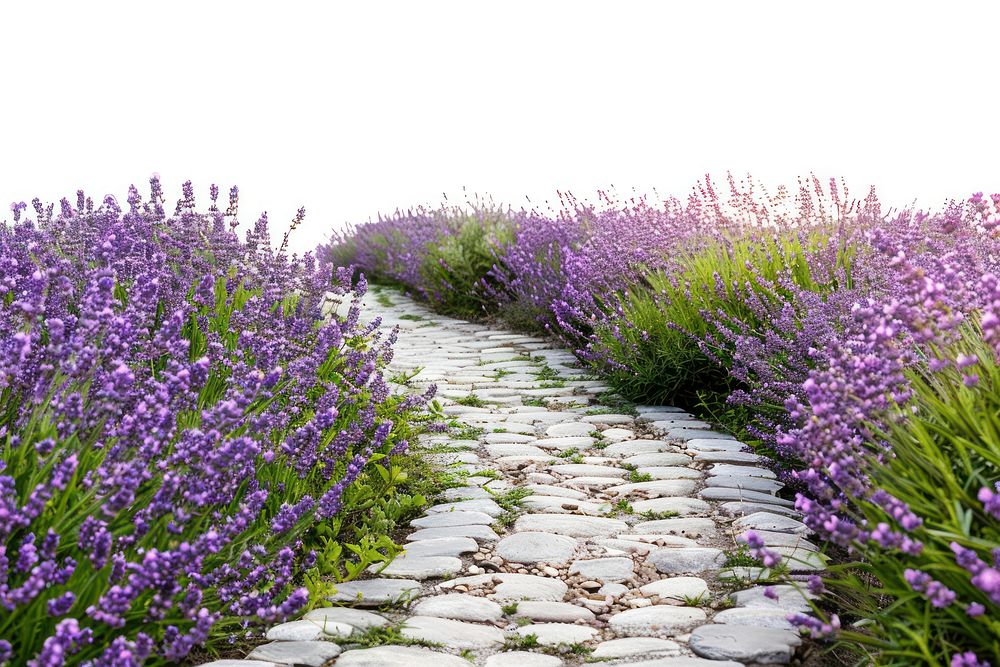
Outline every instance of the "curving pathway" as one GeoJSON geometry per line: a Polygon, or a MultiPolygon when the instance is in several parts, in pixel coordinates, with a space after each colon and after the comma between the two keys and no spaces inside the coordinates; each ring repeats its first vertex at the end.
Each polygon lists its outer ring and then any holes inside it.
{"type": "Polygon", "coordinates": [[[735,440],[676,408],[646,406],[618,409],[602,405],[598,397],[609,388],[580,370],[573,355],[550,341],[440,316],[391,290],[368,294],[366,317],[402,327],[391,370],[407,373],[420,369],[408,388],[419,391],[434,383],[459,436],[425,435],[418,444],[436,464],[449,467],[462,482],[411,524],[406,553],[370,578],[340,585],[329,606],[269,630],[270,643],[253,649],[247,660],[215,661],[213,667],[258,667],[331,664],[341,667],[555,667],[597,661],[646,667],[720,666],[789,663],[802,642],[785,617],[810,607],[796,587],[757,584],[769,573],[751,565],[734,538],[752,528],[793,567],[793,579],[824,566],[789,501],[775,497],[782,484],[735,440]]]}

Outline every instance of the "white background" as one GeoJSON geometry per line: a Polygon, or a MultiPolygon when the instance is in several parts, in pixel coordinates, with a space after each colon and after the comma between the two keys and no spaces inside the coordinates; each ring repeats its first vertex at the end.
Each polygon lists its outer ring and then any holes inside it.
{"type": "Polygon", "coordinates": [[[931,205],[979,190],[1000,191],[998,3],[782,2],[466,2],[112,2],[89,3],[7,2],[0,9],[0,203],[13,201],[70,196],[81,186],[97,198],[111,192],[123,200],[129,182],[144,186],[150,173],[161,173],[170,202],[177,198],[182,180],[192,179],[203,204],[210,182],[240,185],[244,224],[266,209],[280,234],[300,204],[308,208],[308,221],[292,241],[295,248],[309,249],[339,227],[400,206],[439,202],[444,191],[460,198],[463,187],[513,204],[550,199],[558,188],[585,195],[611,185],[683,196],[702,174],[752,173],[766,184],[793,183],[799,174],[846,177],[854,195],[875,184],[886,203],[931,205]]]}

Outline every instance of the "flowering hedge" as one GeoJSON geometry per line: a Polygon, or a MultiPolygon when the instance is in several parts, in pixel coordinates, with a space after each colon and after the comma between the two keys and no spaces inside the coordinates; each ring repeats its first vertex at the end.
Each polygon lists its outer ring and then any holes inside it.
{"type": "Polygon", "coordinates": [[[0,602],[0,663],[50,667],[64,664],[125,665],[181,660],[196,646],[214,648],[296,614],[325,589],[320,575],[349,576],[394,552],[384,527],[364,523],[389,519],[404,505],[421,501],[396,492],[411,412],[426,399],[392,397],[380,371],[392,354],[393,337],[358,321],[363,282],[351,291],[349,274],[309,255],[297,260],[271,248],[266,215],[240,240],[235,232],[239,193],[233,188],[226,211],[217,207],[218,190],[213,186],[209,211],[197,213],[190,183],[169,217],[157,179],[147,202],[132,187],[124,209],[110,196],[97,206],[80,192],[75,207],[63,199],[59,213],[34,201],[35,219],[26,219],[24,203],[13,204],[13,221],[0,227],[0,602]],[[355,300],[345,318],[324,318],[329,298],[355,300]],[[341,555],[347,540],[361,556],[348,561],[341,555]]]}
{"type": "MultiPolygon", "coordinates": [[[[755,184],[730,181],[726,197],[707,179],[686,200],[617,202],[608,196],[596,207],[567,198],[557,213],[506,211],[510,240],[492,247],[493,267],[452,288],[481,300],[483,315],[516,313],[559,336],[624,394],[636,400],[680,404],[726,427],[767,456],[790,485],[807,524],[839,554],[838,564],[809,584],[821,597],[815,616],[793,619],[814,637],[833,635],[879,664],[1000,665],[1000,480],[1000,433],[995,406],[1000,404],[997,363],[1000,358],[1000,231],[1000,195],[951,202],[942,210],[885,212],[875,194],[853,201],[842,183],[809,179],[770,195],[755,184]]],[[[406,239],[395,251],[419,267],[450,232],[446,224],[418,229],[407,215],[396,215],[373,227],[360,225],[347,242],[378,247],[384,237],[406,239]]],[[[751,550],[778,573],[792,569],[756,535],[748,535],[751,550]]],[[[427,291],[419,271],[393,277],[419,295],[427,291]]],[[[386,275],[359,253],[352,262],[377,279],[386,275]]],[[[351,259],[342,242],[329,250],[351,259]]]]}

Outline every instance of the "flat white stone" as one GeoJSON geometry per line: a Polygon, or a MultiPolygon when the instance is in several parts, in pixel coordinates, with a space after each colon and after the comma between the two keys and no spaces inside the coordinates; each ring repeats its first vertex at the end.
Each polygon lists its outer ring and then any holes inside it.
{"type": "Polygon", "coordinates": [[[493,622],[499,620],[503,614],[500,605],[487,598],[462,594],[446,594],[422,599],[412,610],[414,615],[439,617],[465,621],[482,622],[493,622]]]}
{"type": "Polygon", "coordinates": [[[258,660],[224,659],[201,664],[199,667],[285,667],[275,662],[258,660]]]}
{"type": "Polygon", "coordinates": [[[571,537],[545,532],[524,531],[511,534],[501,539],[494,549],[494,553],[505,560],[517,563],[563,563],[569,560],[577,549],[577,541],[571,537]]]}
{"type": "Polygon", "coordinates": [[[327,641],[278,641],[255,647],[247,657],[252,660],[269,661],[284,664],[290,664],[303,665],[311,667],[320,667],[341,653],[341,649],[337,644],[327,641]]]}
{"type": "Polygon", "coordinates": [[[624,464],[638,468],[647,467],[659,467],[686,466],[690,464],[692,459],[687,454],[664,452],[657,453],[645,453],[629,456],[623,460],[624,464]]]}
{"type": "Polygon", "coordinates": [[[492,495],[486,490],[478,486],[463,486],[444,490],[441,495],[444,500],[453,501],[476,499],[491,499],[492,495]]]}
{"type": "Polygon", "coordinates": [[[630,424],[634,422],[635,418],[630,415],[618,414],[610,414],[605,414],[585,415],[581,417],[581,421],[590,424],[603,424],[607,425],[630,424]]]}
{"type": "Polygon", "coordinates": [[[638,513],[651,512],[659,513],[673,512],[681,516],[710,513],[711,508],[707,502],[698,499],[681,497],[662,497],[648,500],[636,501],[631,503],[633,510],[638,513]]]}
{"type": "Polygon", "coordinates": [[[595,429],[593,425],[587,423],[575,422],[566,422],[564,423],[554,424],[548,427],[545,432],[546,436],[554,438],[562,437],[583,436],[588,436],[595,429]]]}
{"type": "Polygon", "coordinates": [[[528,444],[496,444],[486,445],[486,449],[490,456],[494,458],[513,456],[531,456],[544,457],[548,456],[544,450],[534,445],[528,444]]]}
{"type": "Polygon", "coordinates": [[[425,511],[430,514],[449,512],[479,512],[484,513],[492,517],[498,517],[506,512],[501,508],[492,500],[477,499],[475,500],[459,501],[434,505],[425,511]]]}
{"type": "Polygon", "coordinates": [[[726,558],[724,553],[718,549],[707,547],[690,547],[688,548],[665,548],[654,550],[647,555],[646,562],[653,564],[659,572],[670,574],[697,572],[718,569],[725,563],[726,558]]]}
{"type": "Polygon", "coordinates": [[[562,660],[555,656],[538,653],[523,651],[510,651],[489,656],[486,660],[485,667],[560,667],[564,664],[562,660]]]}
{"type": "Polygon", "coordinates": [[[523,601],[518,603],[515,616],[529,618],[535,621],[570,623],[580,620],[586,622],[592,622],[595,618],[594,613],[587,608],[565,602],[553,601],[523,601]]]}
{"type": "Polygon", "coordinates": [[[612,557],[610,558],[600,558],[574,561],[571,565],[569,570],[570,574],[579,574],[583,577],[601,582],[618,582],[626,580],[634,574],[634,564],[632,558],[622,557],[612,557]]]}
{"type": "Polygon", "coordinates": [[[336,667],[469,667],[470,663],[463,658],[422,647],[389,645],[371,648],[346,651],[337,659],[336,667]]]}
{"type": "Polygon", "coordinates": [[[411,542],[405,545],[405,555],[410,556],[424,557],[431,556],[458,556],[462,554],[478,551],[478,544],[472,538],[464,537],[446,537],[441,538],[411,542]]]}
{"type": "Polygon", "coordinates": [[[752,477],[772,479],[776,479],[776,474],[772,471],[767,469],[753,466],[725,464],[717,464],[708,469],[708,474],[712,476],[723,476],[752,477]]]}
{"type": "Polygon", "coordinates": [[[529,484],[523,487],[532,492],[533,495],[554,496],[579,500],[583,500],[589,497],[587,494],[576,490],[549,484],[529,484]]]}
{"type": "Polygon", "coordinates": [[[685,657],[668,657],[646,661],[629,663],[629,667],[744,667],[744,663],[726,660],[712,660],[696,657],[685,657]]]}
{"type": "Polygon", "coordinates": [[[523,444],[534,443],[536,439],[534,435],[507,432],[501,433],[492,432],[486,433],[483,437],[483,441],[488,444],[523,444]]]}
{"type": "Polygon", "coordinates": [[[646,533],[644,534],[620,534],[617,539],[622,540],[646,543],[652,546],[673,547],[690,547],[699,546],[698,542],[693,539],[676,535],[652,533],[646,533]]]}
{"type": "Polygon", "coordinates": [[[692,627],[705,622],[706,618],[705,612],[698,608],[663,605],[656,605],[623,611],[611,616],[609,620],[609,625],[612,631],[621,636],[671,636],[682,633],[692,627]]]}
{"type": "Polygon", "coordinates": [[[576,477],[570,478],[560,483],[560,486],[577,489],[601,489],[623,483],[621,478],[611,477],[595,477],[585,476],[583,477],[576,477]]]}
{"type": "Polygon", "coordinates": [[[480,542],[488,543],[497,541],[499,537],[489,526],[479,525],[462,526],[421,529],[407,535],[405,539],[412,542],[453,537],[468,537],[480,542]]]}
{"type": "Polygon", "coordinates": [[[610,428],[602,431],[601,435],[606,442],[613,443],[630,440],[636,435],[632,430],[621,428],[610,428]]]}
{"type": "Polygon", "coordinates": [[[589,515],[601,515],[609,513],[611,509],[610,505],[606,503],[599,503],[547,495],[534,495],[522,498],[521,505],[524,509],[558,513],[579,513],[589,515]]]}
{"type": "Polygon", "coordinates": [[[362,632],[373,627],[384,627],[390,622],[384,617],[375,613],[347,607],[325,607],[311,610],[302,619],[322,624],[326,622],[333,622],[351,625],[362,632]]]}
{"type": "Polygon", "coordinates": [[[721,503],[718,507],[722,513],[732,516],[740,517],[759,512],[767,512],[784,515],[794,518],[798,518],[801,516],[799,512],[793,508],[771,503],[740,501],[729,501],[721,503]]]}
{"type": "Polygon", "coordinates": [[[694,479],[700,479],[704,476],[701,471],[691,468],[679,466],[643,466],[637,468],[636,472],[640,474],[648,474],[655,480],[694,479]]]}
{"type": "Polygon", "coordinates": [[[652,428],[663,431],[668,431],[672,429],[683,428],[706,430],[711,428],[710,424],[696,419],[659,419],[651,422],[652,428]]]}
{"type": "Polygon", "coordinates": [[[617,538],[598,538],[593,540],[593,543],[599,546],[626,554],[631,554],[644,555],[661,546],[683,547],[690,546],[697,546],[697,542],[672,536],[666,536],[671,539],[666,541],[664,545],[654,544],[650,542],[636,539],[624,539],[622,535],[617,538]]]}
{"type": "Polygon", "coordinates": [[[692,632],[688,644],[691,649],[700,656],[715,660],[729,659],[764,664],[787,664],[802,641],[798,634],[787,630],[759,627],[750,632],[743,627],[726,624],[703,625],[692,632]]]}
{"type": "Polygon", "coordinates": [[[579,415],[570,412],[558,411],[547,411],[530,414],[533,422],[548,424],[560,423],[569,420],[575,419],[579,417],[579,415]]]}
{"type": "Polygon", "coordinates": [[[736,607],[748,607],[785,610],[790,613],[801,612],[807,612],[811,610],[809,602],[814,596],[791,585],[782,584],[770,586],[759,586],[732,593],[730,597],[736,607]],[[765,595],[766,588],[770,589],[776,598],[765,595]]]}
{"type": "Polygon", "coordinates": [[[735,452],[715,451],[697,452],[694,458],[697,461],[716,463],[754,464],[759,462],[761,458],[759,455],[753,453],[740,451],[735,452]]]}
{"type": "Polygon", "coordinates": [[[677,439],[688,440],[698,438],[725,439],[736,440],[730,435],[701,428],[669,427],[663,430],[668,437],[677,439]]]}
{"type": "Polygon", "coordinates": [[[544,449],[553,449],[559,451],[565,451],[571,449],[585,450],[595,445],[596,439],[592,437],[580,436],[571,436],[569,437],[551,437],[535,441],[535,445],[544,449]]]}
{"type": "Polygon", "coordinates": [[[504,643],[504,633],[493,626],[475,624],[443,618],[427,616],[411,616],[404,621],[401,633],[406,638],[442,644],[451,649],[468,649],[473,650],[490,648],[504,643]]]}
{"type": "Polygon", "coordinates": [[[604,583],[598,591],[598,595],[611,595],[614,597],[618,597],[626,593],[630,590],[629,587],[619,583],[604,583]]]}
{"type": "Polygon", "coordinates": [[[345,637],[351,635],[355,630],[354,626],[333,621],[320,621],[298,620],[279,624],[268,629],[266,633],[266,639],[273,641],[312,641],[337,637],[345,637]]]}
{"type": "Polygon", "coordinates": [[[582,643],[592,640],[597,634],[597,629],[588,626],[565,623],[545,623],[527,625],[517,629],[516,633],[522,637],[534,635],[539,643],[544,646],[556,646],[562,644],[571,644],[582,643]]]}
{"type": "Polygon", "coordinates": [[[606,477],[617,478],[624,477],[628,471],[621,468],[600,465],[584,464],[560,464],[548,466],[547,470],[552,473],[569,477],[606,477]]]}
{"type": "Polygon", "coordinates": [[[494,592],[487,597],[498,601],[509,600],[513,601],[522,600],[562,600],[568,589],[566,583],[558,579],[515,573],[497,573],[491,574],[475,575],[453,579],[438,584],[438,589],[449,590],[461,584],[472,589],[493,588],[494,592]]]}
{"type": "MultiPolygon", "coordinates": [[[[669,442],[658,440],[635,439],[637,440],[628,440],[610,445],[603,450],[608,456],[630,456],[676,452],[677,447],[669,442]]],[[[685,463],[690,461],[689,457],[685,456],[684,461],[685,463]]]]}
{"type": "Polygon", "coordinates": [[[417,528],[431,528],[457,526],[472,525],[489,525],[494,522],[494,518],[487,514],[476,511],[454,511],[428,515],[418,518],[410,522],[410,526],[417,528]]]}
{"type": "Polygon", "coordinates": [[[559,459],[553,456],[504,456],[494,460],[494,464],[501,469],[521,468],[527,465],[556,463],[559,459]]]}
{"type": "Polygon", "coordinates": [[[758,512],[741,517],[733,522],[734,529],[743,530],[751,529],[800,534],[805,534],[810,532],[807,526],[800,521],[786,516],[765,512],[758,512]]]}
{"type": "Polygon", "coordinates": [[[577,515],[569,515],[540,513],[523,515],[516,520],[514,530],[518,532],[543,532],[580,538],[609,536],[626,531],[629,526],[623,521],[601,517],[592,517],[577,515]]]}
{"type": "Polygon", "coordinates": [[[456,574],[464,568],[462,562],[458,557],[444,556],[412,556],[405,553],[396,558],[388,565],[383,568],[380,563],[369,567],[367,571],[389,577],[400,577],[421,580],[432,578],[439,578],[456,574]]]}
{"type": "Polygon", "coordinates": [[[465,463],[472,464],[481,463],[480,457],[474,453],[470,452],[447,452],[436,454],[426,454],[424,458],[433,464],[441,466],[447,466],[455,464],[465,463]]]}
{"type": "Polygon", "coordinates": [[[420,593],[421,587],[417,581],[401,579],[368,579],[336,584],[336,592],[328,598],[331,602],[340,603],[351,603],[366,607],[375,607],[385,604],[391,604],[411,597],[420,593]]]}
{"type": "Polygon", "coordinates": [[[616,495],[637,496],[650,498],[657,497],[682,496],[693,493],[696,485],[694,481],[685,479],[677,480],[660,480],[622,484],[607,488],[606,492],[616,495]]]}
{"type": "Polygon", "coordinates": [[[698,577],[681,576],[657,580],[639,588],[640,592],[647,597],[656,596],[662,598],[683,602],[687,599],[707,599],[709,591],[706,581],[698,577]]]}
{"type": "Polygon", "coordinates": [[[784,507],[794,507],[793,501],[776,497],[768,493],[741,488],[717,487],[706,487],[699,492],[699,496],[704,499],[714,501],[740,501],[759,502],[783,506],[784,507]]]}
{"type": "Polygon", "coordinates": [[[508,419],[502,422],[483,424],[480,426],[488,431],[492,431],[497,428],[503,429],[507,432],[534,436],[536,428],[532,425],[518,422],[508,419]]]}
{"type": "Polygon", "coordinates": [[[634,525],[631,530],[638,534],[659,534],[683,536],[688,538],[709,537],[716,536],[716,523],[710,519],[700,518],[677,518],[675,519],[666,519],[642,522],[634,525]]]}
{"type": "Polygon", "coordinates": [[[773,494],[782,489],[784,485],[779,481],[771,479],[756,477],[744,477],[720,475],[709,477],[706,481],[707,487],[722,487],[751,490],[764,493],[773,494]]]}
{"type": "Polygon", "coordinates": [[[591,654],[592,659],[607,659],[620,657],[639,656],[660,653],[672,653],[680,651],[680,645],[674,641],[651,637],[630,637],[605,641],[600,643],[591,654]]]}
{"type": "Polygon", "coordinates": [[[735,607],[718,612],[713,618],[713,622],[726,624],[757,627],[764,627],[794,631],[797,629],[787,619],[789,612],[781,609],[765,609],[757,607],[735,607]]]}

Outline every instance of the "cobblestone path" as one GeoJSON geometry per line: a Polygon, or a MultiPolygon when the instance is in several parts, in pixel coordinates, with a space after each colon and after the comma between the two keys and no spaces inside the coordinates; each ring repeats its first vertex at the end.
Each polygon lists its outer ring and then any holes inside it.
{"type": "Polygon", "coordinates": [[[422,369],[411,382],[414,391],[435,383],[446,412],[465,428],[463,440],[430,434],[417,443],[437,465],[449,466],[465,479],[410,525],[407,553],[370,578],[340,585],[330,607],[313,610],[303,619],[271,628],[268,643],[253,650],[246,660],[217,661],[214,666],[333,665],[340,667],[553,667],[598,661],[647,667],[726,666],[789,663],[801,643],[785,616],[810,607],[795,587],[754,584],[767,573],[748,565],[734,538],[752,528],[802,576],[824,564],[788,501],[775,496],[782,485],[733,439],[674,407],[636,406],[634,410],[603,407],[597,397],[609,388],[581,371],[572,355],[552,342],[436,315],[393,291],[368,294],[366,315],[402,327],[392,366],[395,372],[422,369]],[[351,639],[377,633],[395,643],[365,649],[351,639]]]}

